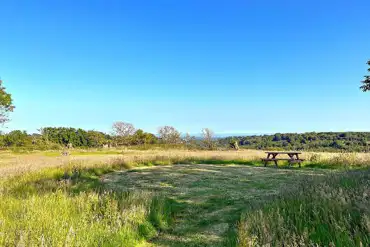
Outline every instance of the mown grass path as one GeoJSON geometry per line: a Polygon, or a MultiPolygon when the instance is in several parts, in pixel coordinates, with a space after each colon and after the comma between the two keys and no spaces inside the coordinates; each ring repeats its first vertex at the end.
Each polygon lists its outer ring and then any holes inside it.
{"type": "Polygon", "coordinates": [[[323,174],[323,170],[297,169],[290,169],[255,167],[239,165],[176,165],[172,166],[162,166],[141,168],[109,174],[103,177],[103,181],[108,188],[116,190],[130,191],[135,190],[151,191],[162,194],[176,201],[176,211],[175,221],[170,229],[159,234],[159,236],[151,241],[151,246],[234,246],[236,239],[235,229],[241,213],[248,207],[248,203],[277,194],[294,186],[296,182],[306,176],[323,174]]]}

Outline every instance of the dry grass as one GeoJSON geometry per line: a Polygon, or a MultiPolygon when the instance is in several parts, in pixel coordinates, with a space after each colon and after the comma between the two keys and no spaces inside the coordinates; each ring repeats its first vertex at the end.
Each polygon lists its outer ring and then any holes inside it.
{"type": "MultiPolygon", "coordinates": [[[[265,151],[253,150],[227,151],[198,151],[176,150],[147,150],[143,151],[137,150],[121,150],[116,149],[107,151],[74,151],[71,156],[65,157],[61,156],[59,152],[34,152],[27,154],[16,154],[9,152],[0,152],[0,178],[23,174],[48,168],[61,168],[72,164],[86,167],[101,166],[105,164],[110,165],[118,159],[127,163],[146,163],[153,160],[189,160],[193,159],[202,160],[215,160],[256,161],[266,156],[265,151]]],[[[345,165],[356,166],[368,166],[370,163],[370,154],[366,153],[322,153],[304,152],[301,156],[307,160],[306,164],[312,166],[316,165],[331,166],[345,165]]]]}
{"type": "Polygon", "coordinates": [[[119,158],[120,160],[128,163],[133,162],[146,162],[152,160],[158,160],[189,159],[193,158],[204,159],[227,159],[254,160],[263,157],[264,153],[260,151],[242,151],[238,152],[232,151],[194,151],[174,150],[160,151],[152,150],[143,151],[135,150],[123,150],[125,151],[112,152],[108,154],[105,152],[74,152],[71,156],[63,157],[59,153],[49,152],[36,152],[29,154],[14,154],[10,152],[2,152],[0,155],[0,178],[28,173],[32,171],[38,171],[47,168],[59,168],[65,166],[69,166],[71,163],[76,164],[80,164],[86,167],[90,167],[105,164],[110,164],[119,158]]]}

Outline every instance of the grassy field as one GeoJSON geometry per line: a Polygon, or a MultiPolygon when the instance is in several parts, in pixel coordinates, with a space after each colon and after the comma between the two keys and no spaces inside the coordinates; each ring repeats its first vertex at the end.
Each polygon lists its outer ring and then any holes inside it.
{"type": "MultiPolygon", "coordinates": [[[[153,246],[235,246],[237,242],[237,237],[235,232],[236,226],[241,214],[250,201],[257,200],[262,197],[274,195],[293,186],[298,179],[314,175],[311,170],[301,170],[275,169],[260,167],[251,167],[243,165],[200,165],[186,165],[164,166],[134,169],[128,171],[112,173],[104,176],[103,180],[107,187],[117,191],[148,191],[157,193],[172,199],[176,208],[176,221],[171,230],[161,234],[156,238],[152,240],[153,246]]],[[[321,175],[323,171],[315,173],[315,175],[321,175]]]]}
{"type": "Polygon", "coordinates": [[[366,154],[345,154],[305,153],[306,161],[302,169],[288,167],[284,164],[278,169],[271,167],[264,168],[259,160],[265,152],[248,150],[238,152],[232,151],[141,150],[77,151],[67,158],[56,152],[38,152],[19,154],[4,152],[0,154],[0,246],[233,246],[254,246],[271,245],[298,246],[313,244],[321,246],[366,246],[370,243],[369,236],[370,229],[369,172],[370,156],[366,154]],[[320,227],[316,235],[311,232],[320,227]]]}
{"type": "MultiPolygon", "coordinates": [[[[70,156],[61,156],[61,153],[57,151],[33,152],[22,153],[0,152],[0,178],[25,174],[49,168],[67,168],[71,166],[77,166],[82,168],[95,167],[106,167],[108,168],[118,160],[134,166],[145,163],[175,163],[178,161],[185,161],[189,162],[193,160],[198,162],[205,161],[215,161],[245,164],[252,161],[254,162],[266,157],[264,151],[253,150],[227,151],[198,151],[176,150],[145,150],[113,149],[111,150],[76,150],[72,151],[70,156]]],[[[370,153],[315,153],[305,152],[301,157],[306,159],[305,165],[308,167],[337,168],[341,168],[345,166],[352,167],[361,166],[359,167],[367,166],[370,162],[370,153]]]]}

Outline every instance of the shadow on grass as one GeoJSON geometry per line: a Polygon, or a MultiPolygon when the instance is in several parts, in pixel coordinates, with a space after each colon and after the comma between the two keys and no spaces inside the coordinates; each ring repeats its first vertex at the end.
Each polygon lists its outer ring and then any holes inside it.
{"type": "Polygon", "coordinates": [[[37,177],[28,181],[18,182],[16,177],[11,179],[4,184],[4,189],[3,190],[6,194],[22,198],[26,198],[33,195],[42,195],[56,192],[57,191],[64,191],[70,193],[71,195],[80,193],[81,192],[88,192],[92,191],[99,192],[104,189],[100,180],[100,176],[115,171],[112,169],[108,169],[90,168],[88,169],[77,169],[63,172],[48,173],[44,174],[46,177],[37,177]]]}
{"type": "Polygon", "coordinates": [[[194,160],[187,162],[190,164],[203,164],[222,165],[241,165],[256,166],[260,166],[261,164],[261,162],[254,161],[240,160],[226,160],[207,159],[203,160],[194,160]]]}
{"type": "Polygon", "coordinates": [[[348,165],[348,166],[334,164],[320,163],[306,163],[308,164],[304,164],[304,168],[324,169],[339,170],[343,170],[351,168],[352,167],[348,165]]]}
{"type": "Polygon", "coordinates": [[[275,168],[284,169],[302,169],[309,168],[320,169],[324,169],[343,170],[351,168],[359,168],[361,167],[353,166],[349,166],[335,164],[321,163],[315,163],[303,162],[301,167],[300,168],[298,164],[289,165],[289,163],[285,161],[280,161],[279,160],[277,168],[274,163],[269,163],[265,166],[263,162],[259,161],[237,160],[224,160],[210,159],[202,160],[198,159],[200,160],[190,160],[183,162],[178,163],[181,164],[201,164],[224,165],[243,165],[257,167],[275,168]]]}
{"type": "MultiPolygon", "coordinates": [[[[191,158],[193,159],[175,160],[158,160],[146,161],[141,164],[132,164],[118,161],[110,166],[103,167],[81,168],[70,168],[64,171],[51,172],[52,176],[47,174],[34,179],[36,180],[16,184],[18,185],[6,189],[6,191],[18,196],[24,197],[28,195],[52,193],[58,190],[64,190],[72,193],[79,193],[83,191],[98,191],[102,190],[102,184],[99,178],[103,175],[120,170],[127,170],[130,172],[138,171],[131,167],[156,166],[186,164],[198,164],[227,166],[232,165],[240,165],[254,167],[264,167],[264,164],[260,161],[254,161],[238,159],[229,160],[213,159],[201,159],[191,158]]],[[[305,161],[300,169],[297,165],[289,166],[287,162],[279,162],[278,168],[273,164],[268,164],[265,168],[276,169],[287,169],[291,170],[312,169],[340,170],[351,169],[355,168],[360,169],[361,167],[337,165],[336,164],[320,163],[306,163],[305,161]]]]}

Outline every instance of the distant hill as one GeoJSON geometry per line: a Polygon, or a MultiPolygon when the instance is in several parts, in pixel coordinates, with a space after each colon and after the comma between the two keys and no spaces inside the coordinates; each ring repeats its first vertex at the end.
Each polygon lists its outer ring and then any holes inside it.
{"type": "Polygon", "coordinates": [[[233,139],[237,139],[241,147],[255,149],[265,149],[288,150],[301,150],[324,151],[340,151],[363,152],[368,152],[370,149],[370,132],[309,132],[307,133],[282,133],[259,135],[249,135],[231,136],[220,138],[219,142],[226,145],[233,139]]]}

